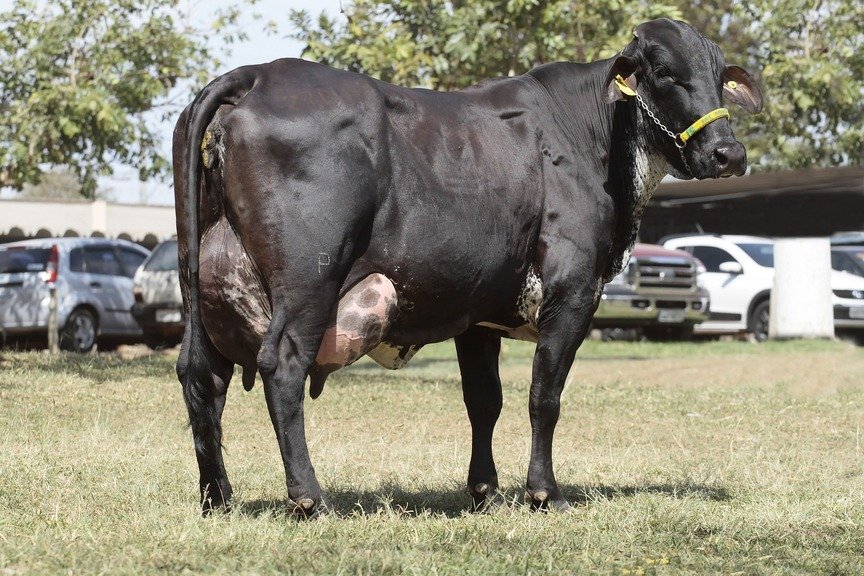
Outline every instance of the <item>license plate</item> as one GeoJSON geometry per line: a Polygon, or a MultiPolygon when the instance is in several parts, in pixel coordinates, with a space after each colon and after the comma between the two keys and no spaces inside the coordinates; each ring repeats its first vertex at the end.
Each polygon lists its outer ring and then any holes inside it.
{"type": "Polygon", "coordinates": [[[157,310],[155,313],[155,318],[156,322],[165,323],[177,323],[181,322],[182,318],[181,312],[178,310],[157,310]]]}
{"type": "Polygon", "coordinates": [[[660,309],[658,315],[658,321],[662,323],[680,323],[684,321],[686,312],[685,310],[669,309],[660,309]]]}
{"type": "Polygon", "coordinates": [[[850,307],[849,311],[849,315],[850,319],[864,319],[864,307],[850,307]]]}

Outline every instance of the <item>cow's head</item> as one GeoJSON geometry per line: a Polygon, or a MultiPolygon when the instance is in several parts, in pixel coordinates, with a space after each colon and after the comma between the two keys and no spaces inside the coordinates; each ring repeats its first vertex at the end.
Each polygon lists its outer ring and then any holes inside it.
{"type": "Polygon", "coordinates": [[[722,96],[751,113],[761,111],[763,94],[749,72],[737,66],[727,65],[719,47],[685,23],[663,19],[642,23],[636,30],[634,39],[613,62],[606,79],[606,98],[609,103],[638,94],[650,145],[667,158],[673,176],[680,178],[713,178],[743,174],[747,170],[746,148],[734,137],[726,110],[721,108],[722,96]],[[649,116],[648,109],[666,129],[668,133],[649,116]]]}

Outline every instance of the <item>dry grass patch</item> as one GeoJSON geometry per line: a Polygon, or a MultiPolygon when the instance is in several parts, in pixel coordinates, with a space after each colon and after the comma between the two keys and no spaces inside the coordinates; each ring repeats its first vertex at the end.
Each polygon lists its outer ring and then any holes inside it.
{"type": "MultiPolygon", "coordinates": [[[[226,463],[235,488],[236,508],[230,515],[200,519],[195,494],[197,475],[172,354],[123,359],[115,355],[50,357],[40,353],[4,353],[0,362],[0,573],[95,573],[492,574],[863,573],[864,564],[864,464],[860,435],[864,412],[864,351],[843,344],[810,342],[760,345],[732,342],[666,345],[588,342],[570,377],[556,439],[557,475],[566,496],[581,505],[570,515],[532,514],[518,503],[492,516],[466,514],[469,498],[461,492],[469,455],[469,430],[451,343],[425,348],[405,371],[387,372],[365,363],[333,375],[319,401],[307,401],[307,427],[312,458],[335,512],[320,520],[300,523],[284,514],[285,479],[260,385],[247,394],[237,384],[230,389],[225,418],[226,463]]],[[[515,342],[504,348],[505,407],[494,440],[503,486],[515,503],[520,499],[527,465],[529,430],[526,407],[531,348],[515,342]]]]}

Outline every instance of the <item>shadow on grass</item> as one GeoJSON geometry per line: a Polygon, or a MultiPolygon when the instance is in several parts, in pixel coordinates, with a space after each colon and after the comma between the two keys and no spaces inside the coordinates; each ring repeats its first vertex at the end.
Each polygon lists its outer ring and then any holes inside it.
{"type": "Polygon", "coordinates": [[[729,492],[723,487],[709,486],[693,483],[669,483],[665,484],[650,484],[634,486],[608,486],[562,485],[561,490],[564,496],[572,503],[576,505],[587,505],[594,501],[607,500],[624,497],[632,497],[639,494],[654,494],[663,495],[678,499],[692,498],[710,501],[727,501],[731,499],[729,492]]]}
{"type": "MultiPolygon", "coordinates": [[[[470,498],[462,489],[444,490],[427,490],[409,491],[395,484],[387,484],[375,491],[358,491],[347,489],[337,489],[327,492],[325,496],[330,512],[342,516],[357,514],[365,516],[386,513],[410,516],[416,516],[427,513],[453,518],[459,517],[470,511],[470,498]]],[[[586,506],[599,501],[633,497],[640,494],[655,494],[678,499],[695,499],[709,501],[729,501],[731,497],[725,488],[692,483],[670,484],[650,484],[634,486],[593,485],[561,485],[562,494],[575,506],[586,506]]],[[[289,513],[287,499],[270,499],[245,502],[234,502],[235,509],[241,513],[257,517],[267,515],[285,515],[289,513]]],[[[523,487],[505,487],[502,493],[506,508],[514,510],[527,506],[522,503],[523,487]]]]}
{"type": "MultiPolygon", "coordinates": [[[[392,513],[409,516],[415,516],[427,512],[453,518],[458,517],[469,510],[470,497],[461,490],[430,490],[408,491],[396,485],[384,485],[380,489],[372,491],[359,491],[347,489],[332,489],[324,494],[330,512],[343,516],[357,514],[365,516],[386,513],[392,513]]],[[[287,499],[267,499],[248,502],[234,502],[234,506],[240,513],[255,516],[285,514],[289,512],[287,499]]]]}

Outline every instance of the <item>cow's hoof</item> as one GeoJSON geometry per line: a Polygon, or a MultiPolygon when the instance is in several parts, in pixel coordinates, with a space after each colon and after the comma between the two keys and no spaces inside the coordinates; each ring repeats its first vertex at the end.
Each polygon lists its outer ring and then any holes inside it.
{"type": "Polygon", "coordinates": [[[201,506],[202,516],[206,517],[218,513],[226,513],[231,511],[231,500],[233,492],[230,483],[225,479],[213,483],[209,483],[201,487],[201,506]]]}
{"type": "Polygon", "coordinates": [[[568,512],[572,510],[572,507],[567,500],[559,496],[555,497],[551,496],[547,491],[543,489],[532,492],[526,491],[524,497],[525,502],[530,506],[531,510],[549,512],[568,512]]]}
{"type": "Polygon", "coordinates": [[[473,501],[471,511],[477,513],[492,513],[502,509],[507,508],[507,501],[503,494],[499,492],[496,486],[486,483],[479,483],[475,485],[467,487],[466,490],[471,496],[473,501]]]}
{"type": "Polygon", "coordinates": [[[309,519],[322,516],[328,511],[328,507],[322,498],[300,497],[300,498],[288,500],[288,507],[291,512],[298,517],[304,519],[309,519]]]}

